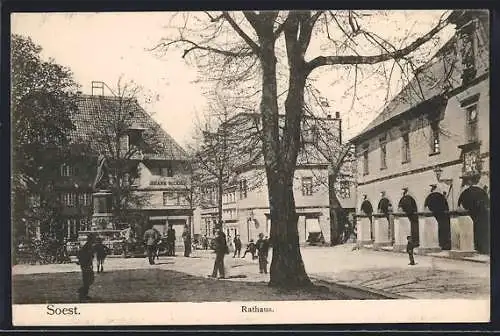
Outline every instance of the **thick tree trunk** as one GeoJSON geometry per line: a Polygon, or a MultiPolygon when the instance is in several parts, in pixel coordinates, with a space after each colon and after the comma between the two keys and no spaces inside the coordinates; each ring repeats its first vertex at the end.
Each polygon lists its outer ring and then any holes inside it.
{"type": "Polygon", "coordinates": [[[274,174],[268,172],[268,179],[271,213],[271,239],[273,251],[270,269],[270,286],[286,288],[298,288],[310,286],[312,284],[306,272],[302,258],[299,245],[299,238],[297,225],[298,219],[296,212],[292,186],[293,176],[287,176],[274,174]]]}

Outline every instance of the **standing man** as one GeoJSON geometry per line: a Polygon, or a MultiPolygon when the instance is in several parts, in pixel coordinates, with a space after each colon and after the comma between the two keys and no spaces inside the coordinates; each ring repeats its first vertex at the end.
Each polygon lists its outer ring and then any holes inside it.
{"type": "Polygon", "coordinates": [[[219,272],[219,279],[225,279],[224,266],[224,256],[229,253],[228,247],[224,236],[221,230],[217,230],[215,240],[215,249],[216,257],[213,270],[211,277],[216,278],[219,272]]]}
{"type": "Polygon", "coordinates": [[[93,234],[88,234],[86,243],[81,248],[78,252],[78,262],[80,266],[82,273],[83,286],[78,289],[79,294],[79,298],[80,302],[91,299],[88,295],[90,287],[94,281],[93,261],[94,251],[94,246],[95,238],[93,234]]]}
{"type": "Polygon", "coordinates": [[[235,258],[237,254],[238,258],[240,257],[240,256],[242,244],[239,233],[238,235],[237,233],[236,235],[233,242],[234,242],[235,249],[234,253],[233,258],[235,258]]]}
{"type": "Polygon", "coordinates": [[[189,257],[191,253],[191,244],[192,244],[191,240],[191,236],[190,231],[187,225],[184,228],[183,234],[182,235],[184,242],[184,255],[185,257],[189,257]]]}
{"type": "Polygon", "coordinates": [[[159,238],[158,231],[154,229],[153,229],[152,225],[149,225],[149,229],[145,231],[143,239],[146,246],[146,249],[147,255],[150,265],[155,265],[154,258],[156,246],[156,245],[160,237],[159,238]]]}
{"type": "Polygon", "coordinates": [[[175,228],[174,230],[172,224],[169,224],[167,232],[167,236],[168,254],[170,256],[175,256],[175,245],[176,235],[175,228]]]}
{"type": "Polygon", "coordinates": [[[407,247],[407,254],[408,252],[410,262],[409,265],[415,265],[414,256],[414,248],[415,246],[412,239],[412,236],[407,236],[407,242],[408,240],[407,247]]]}
{"type": "Polygon", "coordinates": [[[259,237],[259,238],[256,243],[256,247],[258,251],[259,271],[261,274],[263,273],[267,274],[267,266],[268,260],[267,262],[269,247],[269,243],[267,239],[264,239],[264,234],[260,232],[259,237]]]}

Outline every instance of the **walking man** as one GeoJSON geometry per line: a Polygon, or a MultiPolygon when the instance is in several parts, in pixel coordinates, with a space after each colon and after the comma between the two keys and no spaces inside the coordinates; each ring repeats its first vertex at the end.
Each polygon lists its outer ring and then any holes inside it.
{"type": "Polygon", "coordinates": [[[240,237],[241,236],[237,234],[234,239],[233,242],[234,242],[235,250],[233,256],[234,259],[236,256],[237,255],[239,259],[240,256],[242,244],[240,237]]]}
{"type": "Polygon", "coordinates": [[[267,262],[269,247],[269,243],[267,239],[264,239],[264,237],[263,233],[259,233],[259,238],[256,243],[256,248],[258,251],[259,271],[261,274],[263,273],[267,274],[267,266],[268,260],[267,262]]]}
{"type": "Polygon", "coordinates": [[[155,254],[156,246],[157,243],[160,238],[157,231],[150,225],[149,229],[145,231],[143,239],[146,246],[146,249],[147,255],[150,265],[154,265],[155,264],[154,259],[155,254]]]}
{"type": "Polygon", "coordinates": [[[78,253],[78,262],[80,266],[82,273],[83,286],[78,289],[79,294],[79,298],[80,302],[91,299],[88,294],[90,287],[94,281],[93,260],[94,250],[94,246],[95,238],[93,234],[88,234],[86,243],[81,248],[78,253]]]}
{"type": "Polygon", "coordinates": [[[182,236],[184,241],[184,255],[185,257],[189,257],[191,253],[191,243],[192,245],[191,239],[191,235],[188,226],[185,226],[184,229],[182,236]]]}
{"type": "Polygon", "coordinates": [[[216,257],[213,270],[211,277],[216,278],[219,272],[219,279],[225,279],[224,266],[224,256],[229,253],[228,247],[225,239],[220,230],[216,231],[215,244],[215,251],[216,257]]]}
{"type": "Polygon", "coordinates": [[[414,247],[415,247],[411,236],[407,236],[407,242],[408,240],[407,247],[407,254],[408,252],[410,262],[409,265],[415,265],[414,256],[414,247]]]}
{"type": "Polygon", "coordinates": [[[175,256],[175,245],[176,235],[175,228],[174,230],[172,224],[169,224],[169,227],[167,231],[167,255],[171,256],[175,256]]]}

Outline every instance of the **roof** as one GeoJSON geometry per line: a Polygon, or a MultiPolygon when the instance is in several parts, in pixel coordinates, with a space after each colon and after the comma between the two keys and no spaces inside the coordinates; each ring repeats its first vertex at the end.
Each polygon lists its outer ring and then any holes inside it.
{"type": "Polygon", "coordinates": [[[78,95],[75,102],[77,106],[77,111],[71,117],[74,124],[75,128],[70,135],[73,141],[77,143],[89,143],[94,136],[99,123],[110,125],[116,124],[122,114],[121,120],[126,120],[129,129],[144,130],[154,130],[155,138],[159,148],[156,151],[144,152],[145,159],[170,160],[187,160],[188,156],[182,147],[167,133],[152,118],[138,103],[135,99],[125,100],[115,97],[107,96],[78,95]]]}
{"type": "Polygon", "coordinates": [[[457,60],[454,45],[456,42],[456,34],[448,40],[448,41],[429,61],[415,71],[415,75],[412,79],[383,109],[373,121],[368,124],[368,126],[350,141],[355,142],[361,138],[367,133],[375,129],[389,121],[416,107],[420,104],[431,100],[443,94],[449,88],[453,88],[460,84],[457,68],[453,65],[457,60]]]}

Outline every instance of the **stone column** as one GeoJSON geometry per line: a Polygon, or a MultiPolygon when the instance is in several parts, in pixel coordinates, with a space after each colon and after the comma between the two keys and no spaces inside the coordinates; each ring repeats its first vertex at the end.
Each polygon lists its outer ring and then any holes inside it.
{"type": "Polygon", "coordinates": [[[371,231],[370,233],[371,227],[370,218],[365,215],[357,215],[357,235],[356,242],[357,240],[357,245],[360,246],[368,245],[372,243],[371,236],[371,231]]]}
{"type": "Polygon", "coordinates": [[[374,220],[375,228],[374,226],[375,236],[374,247],[378,247],[389,246],[391,245],[391,243],[388,236],[389,228],[389,224],[387,219],[386,216],[381,214],[378,214],[374,216],[374,220]]]}
{"type": "Polygon", "coordinates": [[[452,248],[449,252],[450,256],[455,257],[462,257],[471,256],[475,253],[474,246],[474,235],[473,222],[470,216],[466,213],[451,213],[451,226],[452,248]]]}
{"type": "Polygon", "coordinates": [[[419,227],[420,245],[417,250],[418,254],[422,254],[442,251],[439,246],[438,227],[438,223],[435,217],[430,213],[423,213],[419,215],[419,227]]]}
{"type": "Polygon", "coordinates": [[[406,251],[407,243],[407,236],[411,235],[410,221],[406,215],[402,213],[394,214],[394,230],[395,236],[394,251],[406,251]]]}

